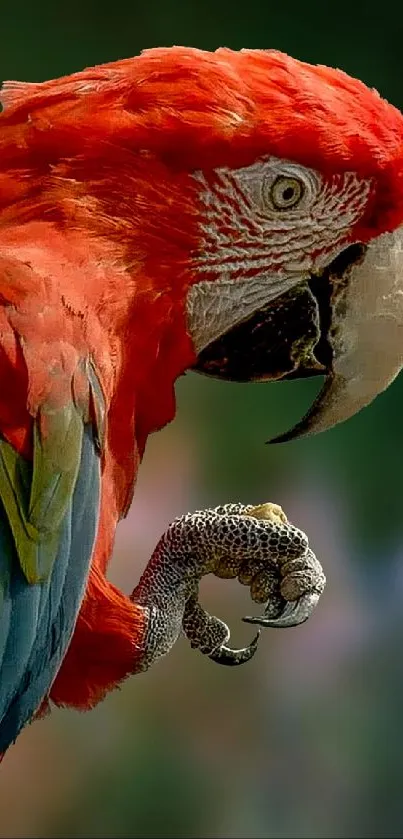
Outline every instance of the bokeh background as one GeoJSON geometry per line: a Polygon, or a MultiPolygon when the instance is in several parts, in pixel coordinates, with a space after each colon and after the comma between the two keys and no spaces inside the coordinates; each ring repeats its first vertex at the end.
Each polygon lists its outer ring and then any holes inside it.
{"type": "MultiPolygon", "coordinates": [[[[110,574],[114,582],[131,592],[161,533],[175,514],[229,500],[253,502],[269,499],[282,504],[291,518],[305,529],[328,574],[328,586],[315,616],[299,630],[266,632],[254,662],[233,672],[218,667],[179,642],[171,655],[145,676],[134,678],[89,715],[61,711],[27,729],[7,756],[0,773],[0,837],[288,837],[403,837],[403,473],[403,381],[399,380],[369,408],[343,426],[321,436],[277,448],[263,445],[266,439],[291,424],[308,405],[319,384],[310,382],[247,386],[215,382],[192,374],[179,381],[177,420],[150,440],[129,518],[120,527],[110,574]]],[[[1,1],[0,77],[39,80],[75,71],[85,66],[132,55],[149,46],[183,44],[212,49],[218,46],[279,48],[305,60],[338,66],[375,87],[397,105],[403,107],[402,74],[403,6],[376,0],[329,0],[151,0],[123,2],[20,0],[16,3],[1,1]]],[[[249,634],[238,618],[250,610],[245,591],[231,583],[208,579],[202,589],[206,604],[231,622],[235,642],[247,641],[249,634]]]]}

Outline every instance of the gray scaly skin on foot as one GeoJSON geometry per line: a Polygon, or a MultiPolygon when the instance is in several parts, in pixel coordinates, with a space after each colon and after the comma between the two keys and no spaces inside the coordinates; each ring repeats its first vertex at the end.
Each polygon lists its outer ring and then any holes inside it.
{"type": "Polygon", "coordinates": [[[146,670],[159,658],[169,651],[181,633],[187,637],[192,646],[218,663],[226,665],[239,665],[251,659],[256,652],[259,633],[247,647],[237,650],[229,647],[230,630],[224,622],[208,613],[198,601],[199,584],[203,576],[211,573],[220,578],[237,578],[240,583],[249,587],[252,601],[266,604],[262,615],[242,619],[262,627],[285,627],[296,626],[308,619],[317,604],[326,582],[322,567],[309,547],[306,535],[288,521],[279,505],[268,503],[259,506],[231,504],[187,514],[173,521],[160,540],[149,563],[132,595],[132,599],[144,608],[147,624],[141,670],[146,670]]]}

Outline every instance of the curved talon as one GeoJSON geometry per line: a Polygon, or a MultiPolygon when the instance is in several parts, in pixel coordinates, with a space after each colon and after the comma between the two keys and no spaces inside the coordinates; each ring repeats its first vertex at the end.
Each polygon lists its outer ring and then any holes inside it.
{"type": "Polygon", "coordinates": [[[182,625],[182,630],[194,649],[198,649],[202,654],[207,656],[217,663],[228,666],[236,666],[247,662],[253,657],[256,651],[260,633],[260,628],[249,646],[237,650],[227,646],[230,636],[230,631],[226,623],[215,616],[210,615],[198,601],[197,596],[193,595],[188,600],[185,607],[182,625]]]}
{"type": "Polygon", "coordinates": [[[257,648],[260,635],[260,629],[248,647],[237,649],[233,649],[224,645],[211,652],[208,657],[217,663],[226,666],[237,666],[245,663],[251,660],[255,654],[257,648]]]}
{"type": "Polygon", "coordinates": [[[287,628],[298,626],[307,620],[314,610],[320,598],[320,593],[314,592],[302,596],[296,600],[287,602],[281,614],[278,618],[272,618],[265,613],[260,616],[247,616],[242,619],[244,623],[256,624],[262,627],[287,628]]]}

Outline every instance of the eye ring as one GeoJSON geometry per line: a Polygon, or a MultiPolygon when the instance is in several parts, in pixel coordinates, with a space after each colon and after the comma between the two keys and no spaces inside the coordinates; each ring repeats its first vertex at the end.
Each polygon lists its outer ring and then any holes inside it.
{"type": "Polygon", "coordinates": [[[305,186],[302,180],[295,177],[279,175],[270,186],[268,191],[271,203],[276,210],[283,210],[294,209],[300,202],[304,196],[305,186]]]}

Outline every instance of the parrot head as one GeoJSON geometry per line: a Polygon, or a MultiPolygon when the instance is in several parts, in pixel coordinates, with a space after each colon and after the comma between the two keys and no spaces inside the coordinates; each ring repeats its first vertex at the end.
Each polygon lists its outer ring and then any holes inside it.
{"type": "Polygon", "coordinates": [[[138,57],[96,67],[56,81],[30,85],[8,82],[3,89],[1,150],[5,201],[0,198],[3,224],[29,223],[39,218],[61,229],[85,234],[86,248],[98,248],[95,260],[108,262],[113,280],[96,275],[88,293],[110,330],[125,335],[124,351],[131,360],[128,376],[136,381],[137,403],[147,407],[143,437],[169,419],[175,408],[160,410],[163,397],[170,402],[175,377],[190,368],[211,376],[242,381],[261,381],[325,375],[325,386],[309,413],[285,439],[325,429],[350,416],[372,400],[399,373],[403,360],[403,115],[369,88],[341,71],[303,63],[278,52],[220,49],[213,53],[176,47],[147,50],[138,57]]]}
{"type": "Polygon", "coordinates": [[[275,52],[245,53],[245,76],[252,85],[255,72],[267,72],[268,85],[256,103],[260,130],[266,133],[268,154],[245,168],[218,167],[213,173],[197,175],[204,190],[203,246],[199,257],[203,280],[193,286],[188,297],[189,320],[199,353],[195,369],[211,376],[238,381],[260,381],[324,375],[326,383],[308,413],[294,428],[270,442],[282,442],[327,429],[357,413],[390,384],[403,366],[403,116],[376,93],[340,71],[306,65],[275,52]]]}

